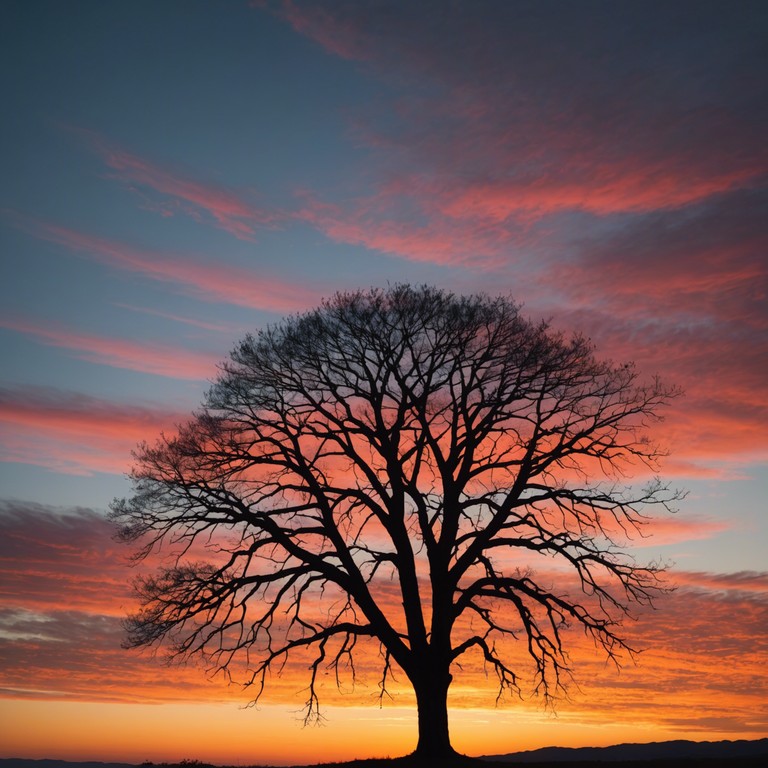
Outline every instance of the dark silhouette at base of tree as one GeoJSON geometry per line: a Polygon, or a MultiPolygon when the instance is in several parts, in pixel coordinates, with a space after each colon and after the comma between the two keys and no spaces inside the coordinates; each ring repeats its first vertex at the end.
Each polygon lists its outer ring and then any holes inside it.
{"type": "Polygon", "coordinates": [[[139,448],[133,473],[134,495],[112,505],[121,540],[141,543],[137,559],[156,552],[169,558],[156,575],[136,581],[142,608],[128,619],[128,646],[163,647],[173,659],[202,655],[215,671],[245,669],[257,701],[270,673],[296,656],[309,659],[306,721],[319,718],[320,675],[355,676],[355,661],[364,644],[380,651],[379,695],[386,696],[393,672],[404,675],[414,688],[418,711],[418,757],[454,756],[449,736],[447,694],[461,657],[475,654],[496,677],[499,695],[520,692],[524,682],[547,700],[562,693],[571,673],[566,641],[575,627],[616,663],[633,652],[620,630],[633,605],[650,603],[661,588],[657,565],[638,566],[614,542],[641,529],[649,504],[666,506],[678,496],[656,480],[635,491],[624,479],[639,465],[650,476],[660,453],[645,435],[647,426],[675,393],[655,379],[643,384],[632,366],[598,361],[588,339],[564,336],[522,317],[517,305],[505,298],[459,297],[433,288],[400,286],[387,290],[339,294],[314,310],[246,337],[232,352],[199,412],[173,436],[139,448]],[[524,647],[530,674],[525,679],[509,648],[524,647]]]}

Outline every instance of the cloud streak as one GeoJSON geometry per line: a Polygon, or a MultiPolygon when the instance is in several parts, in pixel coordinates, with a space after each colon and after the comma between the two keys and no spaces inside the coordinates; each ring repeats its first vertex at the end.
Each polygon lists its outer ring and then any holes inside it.
{"type": "Polygon", "coordinates": [[[219,185],[204,183],[187,175],[152,162],[128,151],[93,131],[80,128],[71,128],[72,131],[84,139],[91,150],[97,153],[118,180],[130,186],[138,186],[158,193],[171,202],[160,203],[160,211],[165,215],[173,215],[178,209],[198,220],[210,220],[219,228],[240,239],[253,240],[259,227],[270,226],[281,220],[281,215],[258,207],[249,199],[250,195],[219,185]]]}
{"type": "Polygon", "coordinates": [[[6,214],[6,219],[35,237],[57,244],[74,253],[82,254],[110,267],[135,273],[156,281],[170,284],[185,293],[206,301],[237,305],[251,309],[258,308],[274,312],[289,312],[312,305],[318,298],[318,290],[304,286],[299,283],[220,263],[213,264],[201,258],[148,249],[144,249],[18,214],[6,214]]]}
{"type": "MultiPolygon", "coordinates": [[[[357,199],[344,205],[324,202],[304,195],[302,207],[294,214],[296,219],[309,223],[333,241],[346,244],[360,245],[366,248],[412,261],[451,267],[471,267],[475,269],[490,270],[497,268],[507,260],[501,256],[504,245],[521,240],[520,235],[498,226],[467,227],[464,223],[438,218],[414,210],[406,219],[395,210],[404,199],[388,190],[374,199],[357,199]]],[[[417,200],[413,202],[417,207],[421,202],[417,200]]]]}
{"type": "Polygon", "coordinates": [[[39,325],[23,320],[0,319],[0,327],[30,336],[47,345],[69,350],[79,359],[96,364],[178,379],[205,380],[215,375],[218,358],[212,355],[181,348],[177,345],[164,345],[149,341],[137,342],[124,339],[80,333],[39,325]]]}
{"type": "Polygon", "coordinates": [[[5,461],[28,463],[70,474],[90,474],[97,472],[123,474],[129,466],[131,450],[139,443],[185,420],[187,415],[158,407],[118,403],[81,394],[42,387],[26,387],[17,389],[0,388],[0,422],[6,426],[0,438],[0,458],[5,461]]]}
{"type": "MultiPolygon", "coordinates": [[[[58,509],[32,502],[0,500],[0,567],[1,571],[0,602],[6,609],[24,613],[31,617],[58,610],[65,604],[68,610],[106,615],[121,616],[120,605],[129,603],[130,593],[127,581],[127,552],[112,540],[113,529],[102,514],[86,507],[58,509]]],[[[27,629],[27,634],[42,634],[27,629]]]]}
{"type": "Polygon", "coordinates": [[[763,257],[768,245],[768,234],[764,227],[764,211],[768,202],[768,188],[744,190],[720,196],[687,210],[683,216],[665,211],[627,221],[611,232],[598,235],[583,235],[572,243],[579,259],[559,265],[555,275],[576,302],[604,307],[616,315],[635,316],[642,311],[654,318],[695,320],[712,319],[724,324],[740,323],[757,332],[768,330],[768,314],[764,300],[768,292],[768,267],[763,257]]]}

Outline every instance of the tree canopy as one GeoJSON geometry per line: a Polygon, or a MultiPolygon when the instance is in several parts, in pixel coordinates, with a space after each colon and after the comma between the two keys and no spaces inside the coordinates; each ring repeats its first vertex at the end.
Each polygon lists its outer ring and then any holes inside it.
{"type": "Polygon", "coordinates": [[[655,378],[643,383],[633,365],[598,360],[588,339],[554,333],[547,324],[530,322],[511,299],[456,295],[430,287],[399,287],[339,294],[312,310],[245,337],[234,349],[198,412],[176,433],[137,450],[133,495],[112,505],[122,540],[141,543],[137,557],[168,551],[171,559],[155,574],[136,581],[142,607],[127,620],[129,646],[163,645],[174,658],[202,655],[219,671],[243,664],[258,699],[270,670],[310,648],[306,719],[319,716],[318,675],[327,668],[351,676],[363,642],[380,650],[379,688],[384,696],[393,669],[402,671],[414,687],[419,714],[418,755],[437,757],[451,754],[446,699],[457,661],[466,653],[478,654],[496,675],[499,693],[519,691],[528,682],[505,654],[505,638],[524,645],[533,670],[532,689],[550,698],[568,679],[567,627],[579,627],[613,660],[630,651],[620,626],[633,604],[649,603],[660,588],[657,565],[638,566],[614,542],[640,528],[649,505],[667,506],[677,495],[656,479],[637,489],[624,479],[639,466],[654,471],[661,451],[647,438],[647,426],[676,392],[655,378]]]}

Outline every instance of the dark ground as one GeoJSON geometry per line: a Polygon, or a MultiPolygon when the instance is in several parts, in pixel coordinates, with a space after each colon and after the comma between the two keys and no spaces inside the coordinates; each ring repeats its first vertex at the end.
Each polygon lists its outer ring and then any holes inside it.
{"type": "MultiPolygon", "coordinates": [[[[455,758],[427,761],[410,756],[386,759],[367,759],[290,767],[295,768],[435,768],[515,768],[520,765],[535,768],[768,768],[768,738],[754,740],[695,742],[683,740],[641,744],[630,743],[598,748],[574,748],[552,747],[485,758],[459,756],[455,758]]],[[[38,760],[14,758],[0,759],[0,768],[238,768],[231,766],[215,766],[196,760],[184,760],[179,763],[156,763],[146,762],[140,765],[100,762],[70,762],[56,759],[38,760]]],[[[249,768],[271,768],[254,765],[249,768]]]]}
{"type": "MultiPolygon", "coordinates": [[[[455,760],[442,760],[438,762],[420,761],[410,757],[387,759],[371,759],[337,763],[323,763],[310,766],[295,766],[291,768],[432,768],[436,766],[443,768],[512,768],[517,765],[529,765],[535,768],[766,768],[768,764],[768,755],[759,755],[748,757],[729,757],[726,762],[721,758],[678,758],[651,760],[607,761],[600,760],[580,761],[555,761],[520,763],[508,760],[494,761],[475,758],[459,758],[455,760]]],[[[0,759],[0,768],[143,768],[126,764],[82,763],[53,760],[12,759],[0,759]]],[[[190,761],[180,764],[157,764],[152,768],[215,768],[204,764],[190,761]]],[[[250,768],[269,768],[269,766],[253,766],[250,768]]]]}
{"type": "Polygon", "coordinates": [[[341,763],[326,763],[315,766],[296,766],[292,768],[431,768],[437,764],[442,768],[491,768],[496,767],[513,768],[520,765],[527,765],[533,768],[768,768],[768,757],[764,755],[751,757],[730,757],[725,764],[722,758],[695,758],[683,759],[679,758],[642,761],[567,761],[518,763],[510,761],[493,761],[476,758],[466,758],[454,761],[438,761],[440,762],[419,761],[409,757],[377,760],[363,760],[341,763]]]}

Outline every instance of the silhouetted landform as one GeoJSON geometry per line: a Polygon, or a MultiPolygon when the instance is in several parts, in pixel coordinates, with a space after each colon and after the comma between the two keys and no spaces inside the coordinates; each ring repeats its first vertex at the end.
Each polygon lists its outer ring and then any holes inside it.
{"type": "MultiPolygon", "coordinates": [[[[708,742],[698,742],[683,740],[660,742],[616,745],[602,748],[586,747],[578,748],[550,747],[529,751],[494,756],[486,759],[494,761],[519,764],[538,763],[588,762],[592,761],[611,762],[672,760],[676,761],[698,759],[726,761],[735,758],[768,757],[768,738],[757,740],[747,740],[708,742]]],[[[768,766],[768,759],[764,765],[768,766]]]]}
{"type": "Polygon", "coordinates": [[[0,759],[0,768],[138,768],[135,764],[112,762],[86,761],[70,761],[54,759],[35,759],[13,758],[7,758],[5,759],[0,759]]]}
{"type": "MultiPolygon", "coordinates": [[[[624,744],[601,748],[574,748],[552,747],[523,752],[477,758],[463,757],[439,761],[440,768],[487,768],[494,765],[529,764],[541,768],[562,768],[564,763],[570,768],[684,768],[764,768],[768,765],[768,737],[767,739],[709,742],[673,741],[643,744],[624,744]]],[[[180,763],[156,763],[146,762],[138,766],[134,764],[110,762],[76,762],[52,759],[39,760],[15,758],[0,759],[0,768],[220,768],[197,760],[185,760],[180,763]]],[[[409,757],[386,759],[366,759],[337,763],[322,763],[311,766],[295,766],[291,768],[432,768],[436,762],[409,757]]],[[[254,765],[249,768],[270,768],[254,765]]]]}

